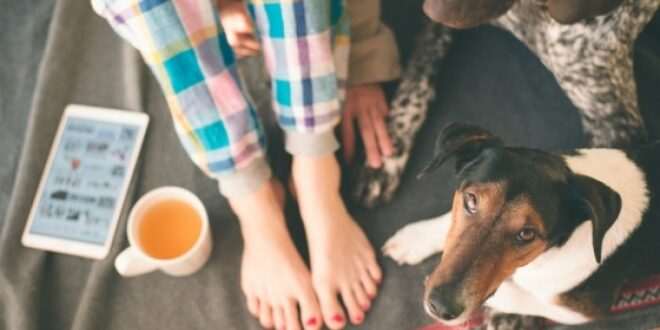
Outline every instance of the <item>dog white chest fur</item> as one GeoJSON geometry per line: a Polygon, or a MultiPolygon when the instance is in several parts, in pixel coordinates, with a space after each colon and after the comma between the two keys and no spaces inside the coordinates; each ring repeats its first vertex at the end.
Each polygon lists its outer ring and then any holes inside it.
{"type": "MultiPolygon", "coordinates": [[[[542,316],[561,323],[571,324],[587,322],[589,318],[556,303],[558,296],[577,286],[591,275],[599,266],[593,255],[591,221],[586,221],[578,227],[563,246],[549,249],[527,265],[516,270],[513,276],[504,282],[485,304],[501,312],[542,316]]],[[[622,202],[620,214],[605,236],[602,248],[603,261],[618,248],[641,223],[644,210],[648,208],[649,198],[644,173],[621,151],[613,149],[587,149],[580,151],[579,155],[563,157],[573,172],[591,177],[602,182],[620,194],[622,202]]],[[[446,234],[451,223],[451,215],[448,213],[440,217],[414,223],[404,227],[388,240],[383,249],[384,253],[401,264],[415,264],[435,253],[442,251],[446,234]]]]}

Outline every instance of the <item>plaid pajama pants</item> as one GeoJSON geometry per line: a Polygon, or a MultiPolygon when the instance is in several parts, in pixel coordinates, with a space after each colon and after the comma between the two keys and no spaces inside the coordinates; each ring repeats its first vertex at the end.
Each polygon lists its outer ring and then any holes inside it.
{"type": "MultiPolygon", "coordinates": [[[[138,49],[160,84],[170,109],[178,136],[191,159],[207,174],[218,179],[221,192],[227,196],[250,192],[272,175],[264,158],[265,139],[264,132],[252,102],[237,72],[235,57],[220,23],[217,5],[214,0],[92,0],[93,9],[109,22],[116,32],[138,49]]],[[[331,153],[339,147],[331,129],[339,122],[348,67],[349,24],[342,0],[248,0],[248,9],[254,20],[272,82],[273,108],[286,135],[286,149],[293,154],[316,155],[331,153]]]]}

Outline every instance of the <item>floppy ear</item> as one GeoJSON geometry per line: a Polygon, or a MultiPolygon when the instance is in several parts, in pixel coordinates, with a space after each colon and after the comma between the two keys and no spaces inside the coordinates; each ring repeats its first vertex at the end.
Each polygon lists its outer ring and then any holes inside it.
{"type": "Polygon", "coordinates": [[[482,128],[477,126],[459,123],[449,123],[441,132],[436,142],[433,159],[430,164],[426,166],[418,176],[420,178],[441,165],[448,159],[453,156],[456,158],[456,170],[458,171],[469,162],[478,156],[484,149],[499,146],[501,145],[501,140],[488,131],[482,128]]]}
{"type": "Polygon", "coordinates": [[[601,261],[602,245],[604,237],[607,231],[613,224],[619,215],[621,208],[621,198],[619,194],[603,183],[590,177],[581,175],[575,175],[573,179],[573,185],[578,197],[578,209],[580,212],[581,221],[588,219],[592,221],[593,231],[593,248],[596,260],[599,264],[601,261]]]}
{"type": "Polygon", "coordinates": [[[548,10],[550,15],[558,22],[562,24],[572,24],[584,19],[593,17],[605,14],[617,8],[624,0],[550,0],[548,3],[548,10]]]}

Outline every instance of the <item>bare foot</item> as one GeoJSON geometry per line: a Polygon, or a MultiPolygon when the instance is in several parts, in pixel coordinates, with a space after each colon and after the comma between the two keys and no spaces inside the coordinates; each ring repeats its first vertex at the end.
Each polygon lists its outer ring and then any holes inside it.
{"type": "Polygon", "coordinates": [[[381,271],[377,263],[374,251],[361,228],[357,225],[347,211],[339,193],[340,170],[333,154],[325,157],[314,158],[294,157],[293,175],[310,251],[312,278],[313,285],[320,303],[324,321],[330,329],[339,329],[345,326],[346,317],[337,297],[340,296],[352,323],[357,325],[362,323],[376,293],[382,277],[381,271]]]}
{"type": "Polygon", "coordinates": [[[230,203],[234,211],[238,215],[245,244],[241,269],[241,284],[250,313],[259,319],[262,326],[268,329],[272,328],[293,330],[302,329],[320,329],[322,324],[320,308],[314,293],[309,271],[295,248],[287,229],[283,213],[283,189],[279,182],[273,180],[263,185],[258,191],[248,196],[231,199],[230,203]]]}

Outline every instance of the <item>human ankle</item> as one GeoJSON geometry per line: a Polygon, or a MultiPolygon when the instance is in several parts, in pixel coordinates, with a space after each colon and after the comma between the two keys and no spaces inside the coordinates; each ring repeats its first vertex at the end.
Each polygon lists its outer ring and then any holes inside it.
{"type": "Polygon", "coordinates": [[[296,190],[306,192],[314,191],[326,196],[339,195],[340,171],[339,165],[333,154],[329,154],[323,156],[313,157],[299,156],[295,156],[292,165],[292,172],[294,183],[296,190]]]}
{"type": "Polygon", "coordinates": [[[271,179],[249,194],[244,196],[237,196],[228,199],[231,207],[238,217],[241,227],[249,227],[255,225],[260,225],[279,221],[283,223],[283,190],[278,181],[271,179]]]}
{"type": "Polygon", "coordinates": [[[282,184],[276,178],[271,178],[253,190],[245,194],[229,196],[227,198],[231,207],[249,207],[255,204],[272,204],[274,201],[277,204],[283,204],[285,196],[282,184]]]}

